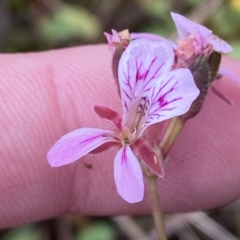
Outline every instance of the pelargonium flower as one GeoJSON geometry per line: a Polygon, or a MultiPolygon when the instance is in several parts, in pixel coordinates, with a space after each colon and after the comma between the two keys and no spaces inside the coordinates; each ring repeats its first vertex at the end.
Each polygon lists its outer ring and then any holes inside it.
{"type": "Polygon", "coordinates": [[[232,47],[226,42],[219,38],[209,29],[199,24],[194,22],[179,14],[171,13],[173,19],[177,29],[179,38],[177,51],[183,58],[187,59],[194,55],[200,54],[206,52],[211,52],[211,50],[222,53],[226,53],[232,51],[232,47]]]}
{"type": "Polygon", "coordinates": [[[81,128],[73,131],[65,135],[59,140],[54,145],[48,152],[47,157],[49,162],[52,167],[56,167],[71,163],[93,151],[103,150],[109,144],[117,145],[119,149],[114,160],[114,178],[117,190],[121,197],[130,203],[138,202],[143,199],[144,191],[144,185],[143,176],[139,161],[143,162],[153,171],[160,176],[164,175],[160,157],[154,151],[144,137],[145,132],[148,126],[185,113],[188,111],[193,101],[197,98],[199,91],[195,84],[191,72],[187,69],[179,69],[171,71],[174,59],[174,54],[171,45],[164,41],[160,42],[147,39],[138,39],[131,42],[123,53],[119,62],[118,73],[122,106],[123,118],[116,112],[107,107],[97,105],[93,108],[99,116],[113,123],[109,129],[89,128],[81,128]]]}

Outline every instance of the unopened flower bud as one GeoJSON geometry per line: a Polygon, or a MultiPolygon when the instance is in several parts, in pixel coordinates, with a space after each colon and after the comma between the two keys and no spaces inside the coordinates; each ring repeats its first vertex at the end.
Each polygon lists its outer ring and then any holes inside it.
{"type": "Polygon", "coordinates": [[[187,120],[197,115],[200,111],[204,102],[206,95],[211,84],[214,80],[216,78],[220,63],[221,59],[221,54],[216,52],[214,52],[209,56],[211,57],[207,58],[203,55],[200,56],[196,58],[194,62],[191,64],[189,68],[193,75],[196,85],[200,91],[200,93],[198,97],[194,100],[188,112],[181,116],[182,121],[183,120],[187,120]]]}
{"type": "Polygon", "coordinates": [[[118,67],[119,61],[122,55],[122,54],[127,47],[131,41],[131,39],[130,34],[128,29],[127,29],[120,32],[115,31],[117,30],[112,30],[112,35],[107,33],[104,33],[108,41],[110,51],[113,53],[112,66],[113,75],[118,89],[119,94],[120,93],[119,89],[118,74],[118,67]]]}

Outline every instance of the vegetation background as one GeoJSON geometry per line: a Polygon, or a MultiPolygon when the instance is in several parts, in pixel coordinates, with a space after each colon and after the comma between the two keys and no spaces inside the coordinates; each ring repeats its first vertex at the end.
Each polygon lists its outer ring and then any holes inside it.
{"type": "MultiPolygon", "coordinates": [[[[170,16],[170,11],[177,12],[189,17],[213,30],[215,34],[232,44],[234,50],[230,55],[240,59],[240,0],[140,0],[9,0],[0,0],[0,53],[37,51],[89,44],[106,43],[103,33],[105,31],[110,32],[112,28],[119,31],[127,28],[132,32],[150,32],[174,39],[175,33],[175,28],[170,16]]],[[[58,218],[0,231],[0,239],[5,240],[112,240],[116,239],[125,240],[155,239],[153,223],[150,216],[133,217],[127,216],[117,217],[93,218],[74,216],[62,216],[58,218]]],[[[240,239],[240,204],[236,202],[228,206],[213,210],[207,213],[200,212],[187,214],[166,215],[166,228],[169,239],[192,240],[204,239],[229,240],[240,239]]]]}

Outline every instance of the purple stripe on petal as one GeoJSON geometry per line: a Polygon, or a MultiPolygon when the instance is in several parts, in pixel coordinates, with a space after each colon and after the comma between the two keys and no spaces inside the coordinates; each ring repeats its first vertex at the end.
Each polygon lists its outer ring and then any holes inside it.
{"type": "Polygon", "coordinates": [[[177,83],[176,81],[170,89],[169,89],[169,85],[171,82],[173,77],[171,77],[171,78],[164,82],[163,81],[163,86],[162,86],[157,90],[156,86],[155,88],[157,91],[158,92],[154,93],[154,90],[153,93],[154,95],[155,93],[155,98],[154,97],[153,101],[158,101],[161,106],[162,106],[165,100],[165,96],[170,92],[174,90],[174,88],[177,84],[177,83]],[[160,98],[158,99],[156,99],[156,98],[159,97],[160,94],[160,98]],[[168,90],[165,90],[166,87],[168,90]]]}
{"type": "Polygon", "coordinates": [[[114,137],[115,132],[109,130],[90,128],[80,128],[69,133],[61,137],[50,149],[47,154],[47,158],[49,163],[52,167],[56,167],[68,164],[73,162],[92,151],[94,149],[107,142],[118,142],[114,137]]]}
{"type": "Polygon", "coordinates": [[[125,145],[127,146],[121,148],[118,152],[114,160],[114,177],[116,185],[117,190],[120,196],[126,201],[130,203],[140,202],[143,198],[144,192],[144,187],[143,176],[141,168],[139,163],[137,159],[128,145],[125,145]]]}
{"type": "Polygon", "coordinates": [[[188,69],[177,69],[166,74],[158,79],[157,83],[153,86],[150,102],[150,108],[148,112],[148,117],[145,121],[145,128],[150,125],[177,116],[182,115],[188,111],[192,103],[197,97],[199,94],[199,89],[197,88],[192,75],[188,69]]]}
{"type": "Polygon", "coordinates": [[[131,98],[125,90],[124,88],[123,91],[123,92],[129,100],[132,100],[132,96],[131,98]]]}
{"type": "Polygon", "coordinates": [[[123,112],[126,113],[129,106],[134,99],[148,96],[149,91],[156,80],[158,78],[163,74],[169,71],[173,65],[174,57],[173,48],[168,42],[164,41],[154,41],[147,39],[137,39],[132,41],[123,53],[119,63],[118,72],[118,76],[119,80],[122,103],[123,108],[123,112]],[[128,107],[123,107],[126,105],[128,107]]]}

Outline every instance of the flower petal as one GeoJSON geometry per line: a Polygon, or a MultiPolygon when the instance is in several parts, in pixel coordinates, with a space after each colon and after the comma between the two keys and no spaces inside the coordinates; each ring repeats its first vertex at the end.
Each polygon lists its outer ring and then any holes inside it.
{"type": "Polygon", "coordinates": [[[166,41],[170,43],[170,44],[174,46],[176,45],[175,43],[171,41],[166,38],[163,37],[156,34],[151,33],[147,33],[141,32],[143,33],[138,33],[132,32],[130,35],[132,40],[138,39],[141,38],[145,38],[150,39],[156,41],[166,41]]]}
{"type": "Polygon", "coordinates": [[[218,52],[226,53],[232,51],[232,47],[226,42],[214,35],[211,30],[201,25],[190,20],[179,14],[174,13],[170,13],[175,23],[178,33],[180,39],[186,38],[187,37],[191,34],[195,33],[197,31],[202,35],[207,43],[212,45],[214,50],[218,52]]]}
{"type": "Polygon", "coordinates": [[[232,47],[225,41],[221,39],[215,35],[211,34],[213,35],[210,35],[210,36],[206,38],[207,43],[211,44],[213,47],[213,48],[216,52],[227,53],[232,51],[232,47]]]}
{"type": "Polygon", "coordinates": [[[173,50],[171,46],[168,42],[164,41],[153,41],[149,39],[137,39],[132,41],[123,53],[121,58],[119,62],[118,73],[120,88],[122,102],[123,112],[125,113],[129,111],[129,106],[134,99],[139,97],[139,96],[143,97],[147,96],[149,90],[156,79],[162,74],[169,71],[173,65],[174,55],[173,50]]]}
{"type": "Polygon", "coordinates": [[[99,146],[107,142],[117,142],[113,137],[115,132],[109,130],[90,128],[80,128],[69,133],[61,137],[51,148],[47,154],[47,158],[49,163],[52,167],[56,167],[68,164],[73,162],[77,160],[99,146]]]}
{"type": "Polygon", "coordinates": [[[168,39],[163,37],[156,34],[151,33],[147,33],[141,32],[143,33],[136,33],[134,32],[130,34],[132,40],[135,40],[141,38],[145,38],[155,41],[165,41],[169,43],[173,48],[177,46],[178,45],[174,42],[168,39]]]}
{"type": "Polygon", "coordinates": [[[106,32],[104,32],[104,34],[107,39],[109,46],[110,51],[111,51],[113,54],[116,48],[116,44],[121,42],[120,38],[117,31],[113,29],[112,30],[112,35],[106,32]]]}
{"type": "Polygon", "coordinates": [[[178,32],[179,38],[182,39],[187,37],[191,34],[195,32],[197,30],[200,32],[203,37],[206,37],[212,34],[212,31],[205,27],[199,24],[194,22],[179,14],[171,12],[171,15],[172,17],[178,32]]]}
{"type": "Polygon", "coordinates": [[[115,111],[105,106],[99,105],[94,105],[93,108],[96,114],[101,118],[103,118],[109,121],[115,125],[118,129],[120,129],[122,120],[121,116],[115,111]]]}
{"type": "Polygon", "coordinates": [[[193,77],[189,69],[177,69],[170,72],[161,77],[153,88],[152,94],[149,100],[150,102],[150,108],[148,113],[148,117],[144,125],[144,130],[148,126],[161,121],[177,116],[179,116],[187,112],[191,106],[192,102],[197,98],[199,94],[199,90],[196,85],[194,81],[193,77]]]}
{"type": "Polygon", "coordinates": [[[143,176],[141,168],[139,163],[137,159],[128,145],[125,145],[127,146],[121,148],[118,152],[115,158],[114,163],[114,177],[117,189],[118,192],[123,199],[130,203],[138,202],[142,200],[144,195],[144,187],[143,176]]]}
{"type": "Polygon", "coordinates": [[[91,154],[95,154],[100,153],[106,151],[106,150],[111,148],[113,147],[117,147],[119,146],[119,142],[109,142],[105,143],[102,145],[96,148],[90,152],[88,153],[91,154]]]}

